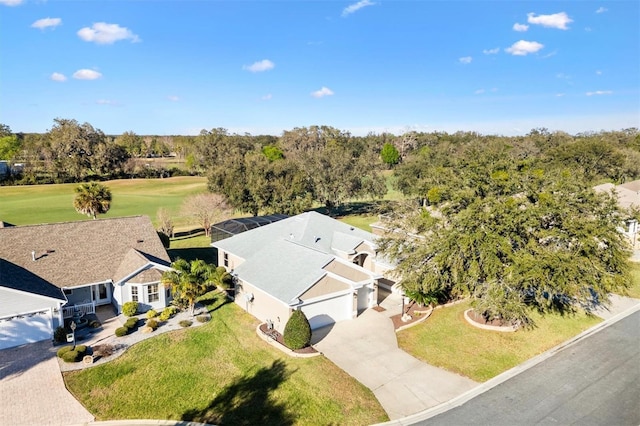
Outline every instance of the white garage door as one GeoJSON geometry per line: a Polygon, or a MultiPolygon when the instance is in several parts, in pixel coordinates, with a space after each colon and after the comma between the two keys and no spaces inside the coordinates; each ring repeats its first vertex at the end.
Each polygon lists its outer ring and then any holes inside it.
{"type": "Polygon", "coordinates": [[[3,349],[52,338],[51,313],[49,310],[33,314],[30,316],[17,317],[10,319],[0,320],[0,349],[3,349]]]}
{"type": "Polygon", "coordinates": [[[302,306],[301,308],[310,322],[312,330],[347,319],[351,319],[353,306],[352,297],[351,293],[348,294],[302,306]]]}

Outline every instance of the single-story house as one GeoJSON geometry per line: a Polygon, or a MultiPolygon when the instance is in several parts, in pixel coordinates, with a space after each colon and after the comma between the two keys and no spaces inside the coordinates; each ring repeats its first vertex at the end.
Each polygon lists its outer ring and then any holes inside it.
{"type": "Polygon", "coordinates": [[[98,305],[112,305],[115,312],[120,313],[124,302],[137,301],[142,310],[164,308],[171,301],[171,293],[160,284],[162,272],[170,270],[170,259],[149,218],[145,216],[130,217],[0,228],[0,349],[51,338],[56,327],[63,324],[66,318],[94,312],[98,305]]]}
{"type": "Polygon", "coordinates": [[[225,267],[235,279],[235,303],[262,321],[272,322],[275,329],[282,332],[293,310],[302,310],[308,318],[313,329],[356,317],[360,312],[377,304],[379,291],[390,291],[393,282],[384,279],[384,273],[392,267],[376,255],[375,235],[315,212],[306,212],[212,243],[218,251],[218,264],[225,267]]]}

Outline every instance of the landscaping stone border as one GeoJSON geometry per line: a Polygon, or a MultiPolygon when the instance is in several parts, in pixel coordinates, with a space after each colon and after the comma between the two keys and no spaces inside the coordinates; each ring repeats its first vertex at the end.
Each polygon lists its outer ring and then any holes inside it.
{"type": "Polygon", "coordinates": [[[292,350],[281,344],[263,333],[259,328],[264,324],[259,324],[256,328],[256,332],[259,337],[264,341],[275,347],[284,353],[292,357],[299,358],[309,358],[319,356],[323,354],[320,351],[312,353],[299,353],[292,350]]]}
{"type": "Polygon", "coordinates": [[[518,330],[518,327],[513,325],[509,326],[496,326],[481,324],[475,321],[469,317],[468,313],[474,310],[472,309],[468,309],[464,311],[464,316],[467,322],[471,325],[478,328],[488,330],[502,332],[514,332],[518,330]]]}

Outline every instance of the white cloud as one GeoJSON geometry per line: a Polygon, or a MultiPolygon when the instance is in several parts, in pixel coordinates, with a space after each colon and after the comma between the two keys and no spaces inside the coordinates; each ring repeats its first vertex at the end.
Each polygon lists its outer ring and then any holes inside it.
{"type": "Polygon", "coordinates": [[[24,1],[22,0],[0,0],[0,4],[3,4],[7,6],[15,6],[19,5],[24,1]]]}
{"type": "Polygon", "coordinates": [[[51,74],[50,79],[53,81],[59,82],[63,82],[67,80],[67,77],[63,74],[56,72],[55,72],[51,74]]]}
{"type": "Polygon", "coordinates": [[[272,98],[272,94],[268,94],[263,96],[262,95],[261,100],[265,101],[267,100],[271,100],[272,98]]]}
{"type": "Polygon", "coordinates": [[[602,75],[602,71],[600,70],[596,70],[596,75],[602,75]]]}
{"type": "Polygon", "coordinates": [[[271,61],[267,59],[263,59],[265,60],[258,61],[250,65],[245,65],[244,64],[243,69],[252,72],[262,72],[270,70],[274,68],[275,64],[271,61]]]}
{"type": "Polygon", "coordinates": [[[540,43],[534,41],[530,41],[520,40],[512,45],[511,47],[505,49],[506,52],[517,56],[525,56],[528,54],[537,52],[542,49],[544,45],[540,43]]]}
{"type": "Polygon", "coordinates": [[[61,25],[62,21],[61,18],[51,18],[47,17],[47,18],[40,19],[34,22],[31,26],[33,28],[43,29],[43,30],[49,27],[54,27],[54,28],[59,25],[61,25]]]}
{"type": "Polygon", "coordinates": [[[122,40],[131,40],[131,42],[137,42],[141,41],[137,35],[127,28],[121,27],[117,24],[110,24],[102,22],[98,22],[93,24],[91,28],[87,27],[80,29],[76,34],[83,40],[89,42],[94,42],[98,44],[112,44],[115,42],[122,40]]]}
{"type": "Polygon", "coordinates": [[[595,13],[600,14],[608,11],[608,9],[604,7],[602,7],[598,8],[595,12],[595,13]]]}
{"type": "Polygon", "coordinates": [[[489,49],[485,49],[483,50],[483,54],[489,55],[491,54],[495,54],[499,53],[500,49],[498,46],[497,48],[489,49]]]}
{"type": "Polygon", "coordinates": [[[174,95],[169,95],[171,96],[167,96],[168,101],[177,102],[181,99],[179,97],[174,95]]]}
{"type": "Polygon", "coordinates": [[[374,5],[377,4],[368,0],[362,0],[350,5],[343,9],[342,14],[343,17],[347,16],[365,7],[374,5]]]}
{"type": "Polygon", "coordinates": [[[528,23],[538,25],[542,25],[543,27],[554,28],[565,30],[569,29],[566,25],[574,21],[564,12],[548,15],[541,15],[535,16],[535,13],[528,13],[528,23]]]}
{"type": "Polygon", "coordinates": [[[514,31],[521,32],[526,32],[529,28],[529,26],[525,24],[515,23],[512,28],[514,31]]]}
{"type": "Polygon", "coordinates": [[[485,89],[479,89],[475,91],[474,94],[478,95],[480,94],[484,94],[486,92],[485,89]]]}
{"type": "Polygon", "coordinates": [[[81,80],[93,80],[98,79],[102,77],[101,73],[94,70],[86,69],[80,69],[73,74],[73,78],[81,80]]]}
{"type": "Polygon", "coordinates": [[[608,90],[603,91],[601,90],[597,90],[599,91],[587,92],[586,91],[586,96],[603,95],[609,95],[613,93],[612,91],[608,90]]]}
{"type": "Polygon", "coordinates": [[[311,97],[312,96],[316,98],[321,98],[326,96],[330,96],[334,95],[334,92],[328,88],[323,86],[320,90],[315,91],[311,93],[311,97]]]}
{"type": "Polygon", "coordinates": [[[463,64],[470,64],[472,61],[472,57],[470,56],[465,56],[467,57],[463,57],[459,58],[459,62],[463,64]]]}

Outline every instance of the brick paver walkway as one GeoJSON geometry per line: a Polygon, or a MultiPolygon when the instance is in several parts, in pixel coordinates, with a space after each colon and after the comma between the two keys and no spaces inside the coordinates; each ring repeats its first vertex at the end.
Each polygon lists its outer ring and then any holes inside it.
{"type": "Polygon", "coordinates": [[[55,350],[49,341],[40,342],[4,350],[0,350],[0,398],[2,409],[0,409],[0,425],[62,425],[81,424],[93,421],[94,417],[66,390],[55,354],[55,350]]]}

